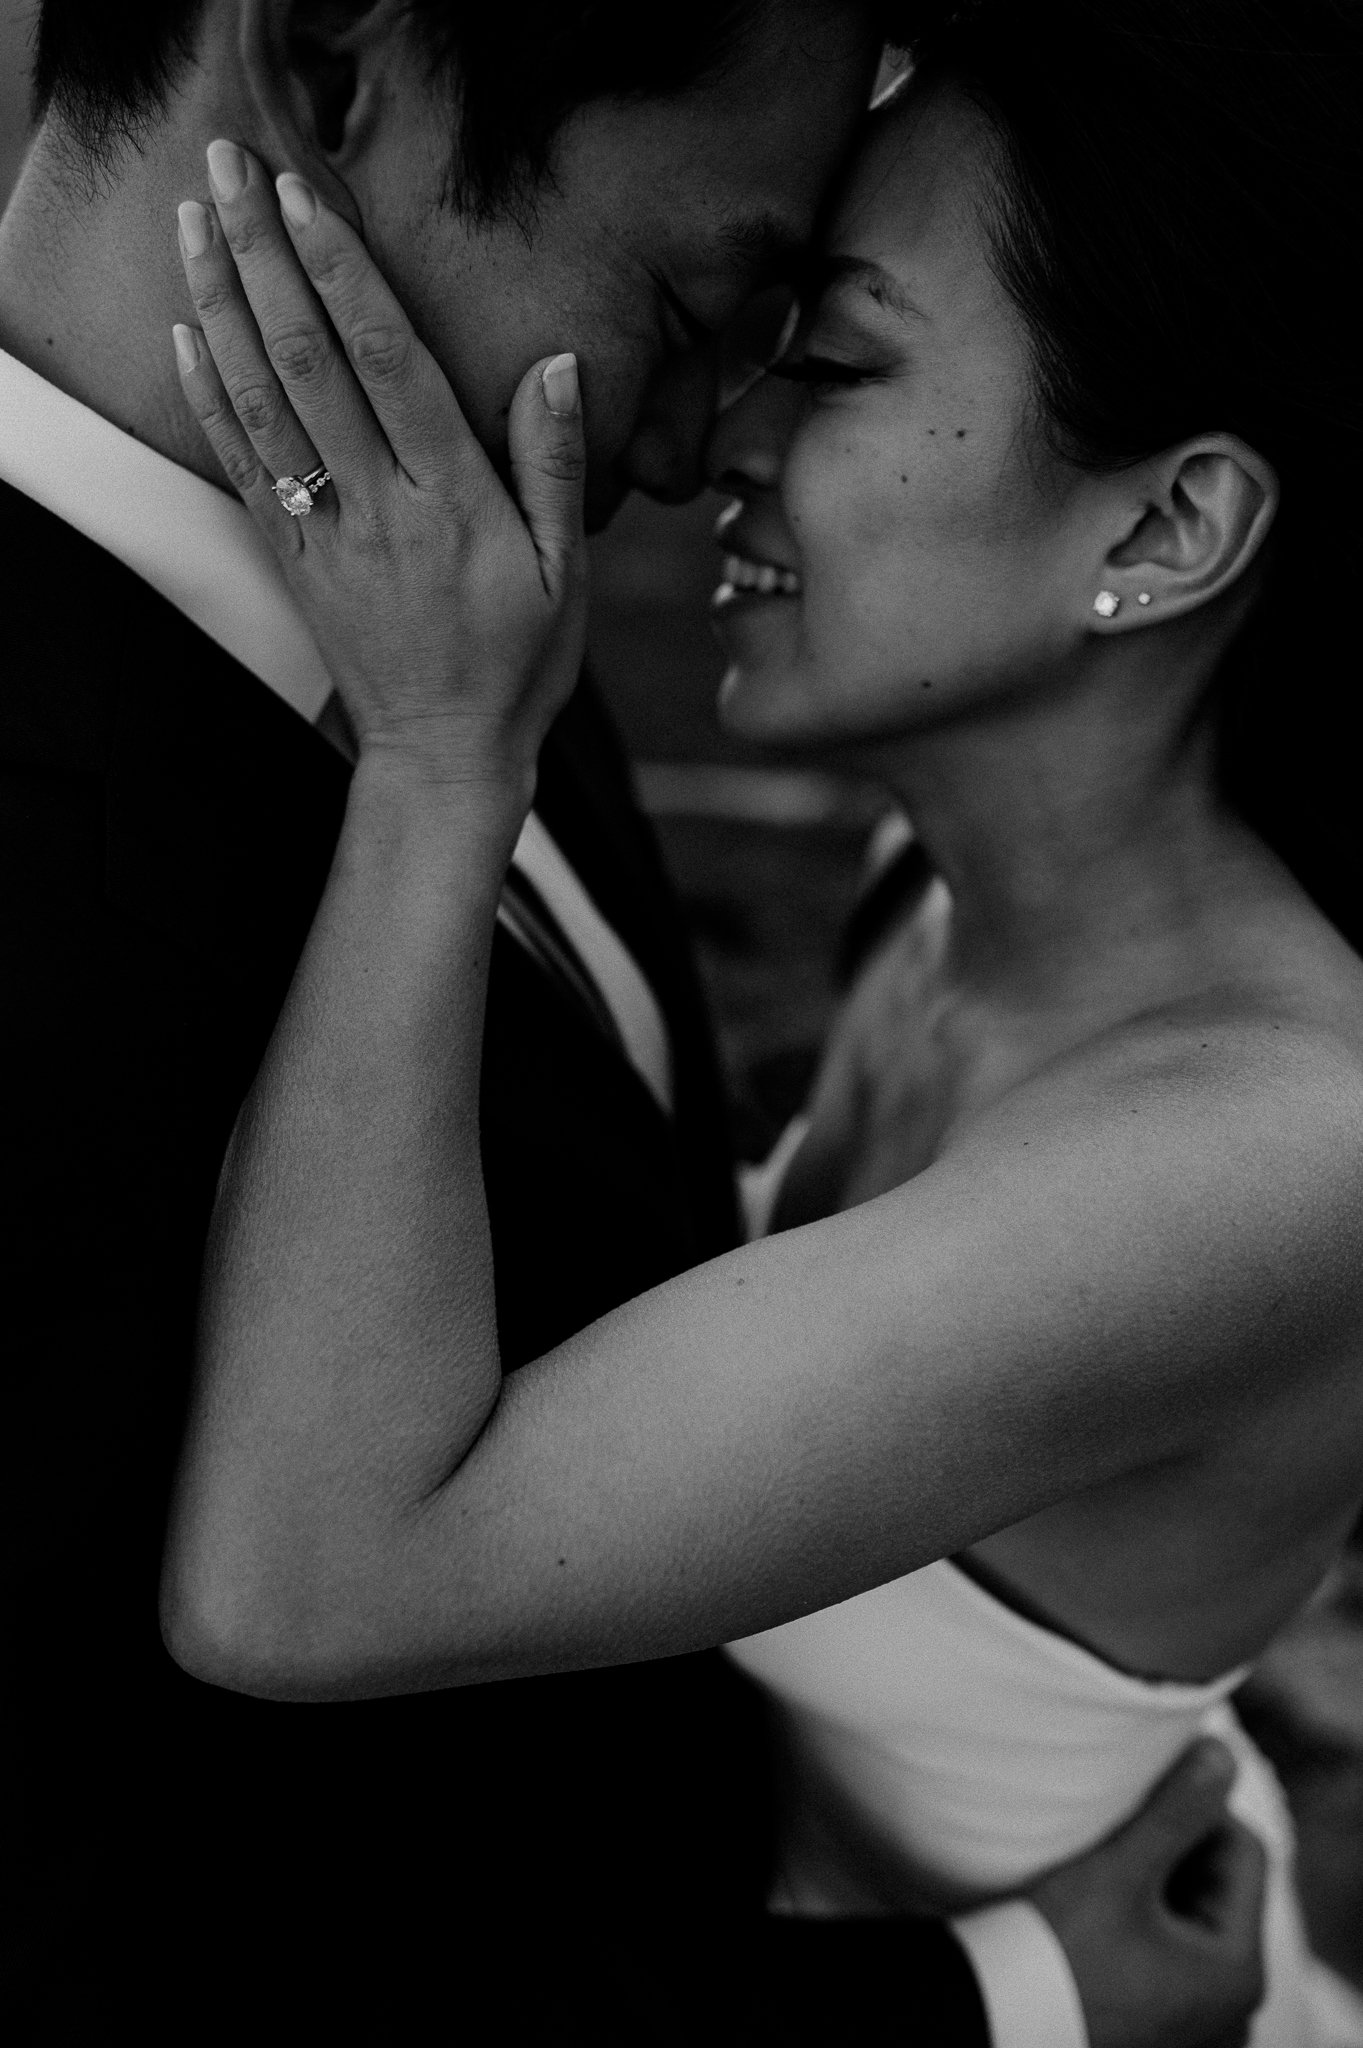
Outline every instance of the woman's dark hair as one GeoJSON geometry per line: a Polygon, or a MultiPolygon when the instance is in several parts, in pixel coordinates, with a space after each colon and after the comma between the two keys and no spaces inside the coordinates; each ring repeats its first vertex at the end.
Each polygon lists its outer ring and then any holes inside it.
{"type": "Polygon", "coordinates": [[[1030,329],[1039,404],[1056,451],[1083,464],[1111,468],[1213,430],[1238,435],[1275,467],[1282,491],[1259,597],[1218,676],[1225,790],[1353,945],[1363,951],[1363,809],[1352,729],[1357,667],[1353,589],[1363,493],[1363,380],[1354,314],[1363,150],[1359,0],[978,0],[942,11],[915,44],[920,79],[943,71],[980,105],[998,138],[991,246],[997,273],[1030,329]]]}
{"type": "MultiPolygon", "coordinates": [[[[666,12],[634,0],[409,0],[407,11],[413,32],[429,56],[433,74],[458,82],[460,123],[452,189],[474,212],[489,212],[532,189],[547,167],[554,138],[573,110],[594,100],[667,98],[720,75],[753,29],[770,13],[772,0],[694,0],[666,12]]],[[[41,0],[35,48],[34,112],[58,111],[88,163],[100,163],[121,143],[142,137],[190,60],[205,0],[41,0]]]]}

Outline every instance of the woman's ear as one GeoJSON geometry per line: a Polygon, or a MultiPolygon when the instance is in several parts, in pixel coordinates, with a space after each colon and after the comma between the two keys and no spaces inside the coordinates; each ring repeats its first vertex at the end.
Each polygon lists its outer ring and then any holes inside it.
{"type": "Polygon", "coordinates": [[[1276,515],[1279,493],[1277,474],[1252,448],[1234,436],[1212,435],[1188,442],[1124,474],[1140,490],[1141,503],[1128,507],[1127,532],[1108,552],[1101,568],[1101,592],[1118,603],[1096,605],[1095,626],[1111,631],[1181,615],[1218,598],[1241,578],[1259,553],[1276,515]]]}
{"type": "Polygon", "coordinates": [[[243,0],[240,8],[241,72],[254,104],[256,131],[273,169],[297,169],[349,218],[355,214],[347,182],[372,141],[383,103],[381,85],[385,70],[391,76],[398,40],[404,36],[406,9],[402,0],[243,0]]]}

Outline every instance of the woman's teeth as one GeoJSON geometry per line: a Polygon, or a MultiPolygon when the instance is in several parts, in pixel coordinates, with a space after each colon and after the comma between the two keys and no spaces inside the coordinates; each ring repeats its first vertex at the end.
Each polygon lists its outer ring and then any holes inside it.
{"type": "Polygon", "coordinates": [[[753,591],[766,596],[775,595],[794,596],[800,593],[800,578],[795,572],[778,568],[771,564],[757,563],[736,555],[726,555],[723,566],[724,590],[753,591]]]}

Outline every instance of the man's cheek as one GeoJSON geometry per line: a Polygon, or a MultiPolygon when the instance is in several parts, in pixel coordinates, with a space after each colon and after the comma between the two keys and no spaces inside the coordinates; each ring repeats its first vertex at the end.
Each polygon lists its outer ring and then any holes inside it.
{"type": "Polygon", "coordinates": [[[647,359],[630,351],[592,350],[587,344],[575,344],[582,366],[584,422],[589,459],[615,460],[622,454],[651,410],[647,359]]]}

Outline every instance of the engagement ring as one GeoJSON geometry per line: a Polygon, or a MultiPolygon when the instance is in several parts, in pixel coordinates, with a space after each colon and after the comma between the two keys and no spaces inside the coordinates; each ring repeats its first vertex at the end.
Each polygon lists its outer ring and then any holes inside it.
{"type": "Polygon", "coordinates": [[[318,467],[305,476],[289,475],[280,477],[273,486],[273,491],[284,510],[292,517],[296,518],[308,515],[312,511],[314,499],[331,480],[330,472],[324,467],[318,467]]]}

